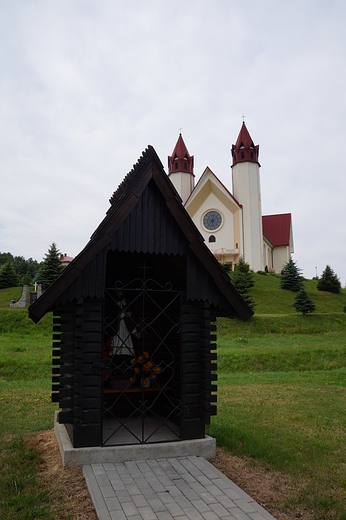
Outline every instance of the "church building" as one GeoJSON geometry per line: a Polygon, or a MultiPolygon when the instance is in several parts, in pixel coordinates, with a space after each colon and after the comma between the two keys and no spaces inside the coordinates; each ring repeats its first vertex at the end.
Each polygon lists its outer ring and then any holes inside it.
{"type": "Polygon", "coordinates": [[[262,215],[261,201],[259,145],[255,145],[243,121],[239,135],[231,150],[232,162],[232,192],[223,184],[208,166],[195,185],[194,157],[190,155],[181,134],[172,153],[168,158],[168,175],[182,199],[185,208],[199,230],[211,251],[221,264],[230,263],[233,267],[241,256],[253,271],[263,271],[267,267],[269,271],[279,273],[284,265],[289,261],[294,250],[293,242],[292,218],[290,213],[270,215],[262,215]]]}

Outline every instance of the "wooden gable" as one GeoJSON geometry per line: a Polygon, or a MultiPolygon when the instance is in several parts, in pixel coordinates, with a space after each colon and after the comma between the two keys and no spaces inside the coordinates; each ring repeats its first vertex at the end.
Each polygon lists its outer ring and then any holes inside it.
{"type": "Polygon", "coordinates": [[[181,199],[164,171],[163,167],[154,149],[150,145],[142,156],[114,193],[110,200],[111,205],[104,219],[93,234],[88,244],[63,272],[60,276],[29,309],[29,317],[37,323],[44,314],[58,307],[61,303],[84,297],[99,297],[103,295],[107,252],[112,250],[173,255],[185,255],[187,260],[187,299],[208,302],[214,307],[217,315],[235,315],[245,320],[251,317],[252,312],[232,285],[228,275],[219,264],[205,244],[201,235],[181,203],[181,199]]]}

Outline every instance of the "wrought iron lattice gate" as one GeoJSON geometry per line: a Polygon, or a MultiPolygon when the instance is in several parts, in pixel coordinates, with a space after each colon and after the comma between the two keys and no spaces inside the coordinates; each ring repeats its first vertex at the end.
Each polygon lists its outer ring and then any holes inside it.
{"type": "Polygon", "coordinates": [[[181,400],[181,325],[182,297],[180,291],[173,290],[170,283],[163,285],[152,279],[146,279],[146,269],[144,266],[142,279],[137,278],[125,284],[118,280],[113,288],[106,288],[105,292],[103,377],[104,381],[103,406],[103,445],[114,445],[163,442],[180,440],[181,400]]]}

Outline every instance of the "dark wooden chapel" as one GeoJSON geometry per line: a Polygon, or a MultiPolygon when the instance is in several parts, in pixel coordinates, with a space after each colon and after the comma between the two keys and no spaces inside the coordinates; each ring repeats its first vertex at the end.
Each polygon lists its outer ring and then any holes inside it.
{"type": "Polygon", "coordinates": [[[48,312],[53,312],[53,371],[52,400],[59,404],[58,422],[65,424],[73,447],[109,446],[200,439],[205,436],[205,427],[216,412],[216,316],[237,316],[244,320],[250,319],[252,312],[231,284],[229,277],[204,243],[202,237],[184,208],[154,149],[150,145],[111,197],[109,210],[85,247],[56,280],[29,308],[29,317],[36,323],[48,312]]]}

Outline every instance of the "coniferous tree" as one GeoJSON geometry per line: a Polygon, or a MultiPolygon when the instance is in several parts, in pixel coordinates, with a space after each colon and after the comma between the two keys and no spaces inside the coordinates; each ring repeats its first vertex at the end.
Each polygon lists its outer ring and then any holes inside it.
{"type": "Polygon", "coordinates": [[[320,291],[326,291],[334,293],[339,293],[341,288],[341,284],[339,279],[329,265],[327,265],[325,269],[322,274],[322,275],[317,284],[317,289],[320,291]]]}
{"type": "Polygon", "coordinates": [[[298,312],[302,312],[304,315],[315,310],[315,305],[314,303],[308,295],[305,290],[303,286],[301,288],[297,294],[293,306],[296,310],[298,312]]]}
{"type": "Polygon", "coordinates": [[[45,258],[41,265],[38,277],[38,281],[43,284],[45,290],[53,283],[63,270],[63,266],[60,260],[60,252],[57,248],[56,244],[53,242],[45,256],[45,258]]]}
{"type": "Polygon", "coordinates": [[[18,278],[13,266],[13,263],[9,261],[2,266],[0,270],[0,288],[6,288],[13,287],[17,285],[18,285],[18,278]]]}
{"type": "Polygon", "coordinates": [[[254,282],[252,274],[249,268],[249,264],[245,263],[241,257],[238,262],[235,266],[235,270],[232,274],[231,279],[232,283],[237,290],[252,310],[254,310],[255,305],[252,297],[250,293],[251,288],[254,286],[254,282]]]}
{"type": "Polygon", "coordinates": [[[296,263],[291,258],[285,265],[281,271],[280,280],[280,288],[292,291],[293,292],[297,292],[301,289],[302,285],[302,278],[301,271],[298,267],[296,263]]]}

